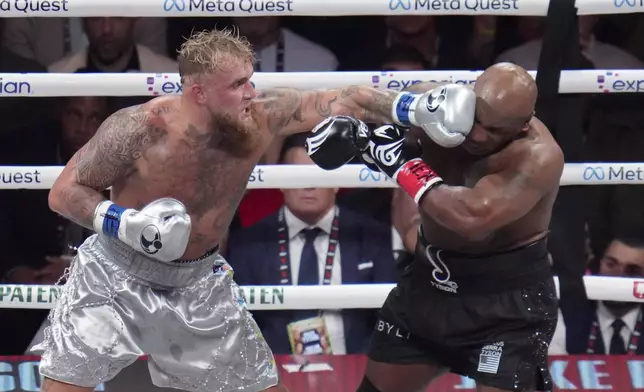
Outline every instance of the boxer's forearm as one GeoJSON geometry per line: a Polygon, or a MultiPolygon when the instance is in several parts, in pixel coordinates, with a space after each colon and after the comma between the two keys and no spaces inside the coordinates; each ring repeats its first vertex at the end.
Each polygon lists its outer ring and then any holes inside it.
{"type": "Polygon", "coordinates": [[[351,86],[347,88],[307,91],[290,88],[275,88],[260,92],[254,102],[253,111],[256,120],[260,126],[267,128],[271,133],[285,135],[311,131],[315,126],[328,117],[341,115],[350,116],[363,121],[373,123],[392,123],[392,107],[398,92],[391,90],[382,90],[364,86],[351,86]]]}
{"type": "MultiPolygon", "coordinates": [[[[341,90],[340,95],[341,99],[338,105],[333,106],[331,115],[347,115],[356,118],[365,122],[378,123],[392,123],[393,104],[399,92],[392,90],[385,90],[377,89],[365,86],[353,86],[341,90]]],[[[332,92],[334,95],[338,92],[332,92]]]]}
{"type": "Polygon", "coordinates": [[[440,185],[427,192],[420,201],[419,206],[421,213],[451,231],[471,240],[479,240],[484,238],[492,232],[490,222],[493,212],[493,207],[486,198],[474,196],[471,188],[455,186],[440,185]]]}
{"type": "Polygon", "coordinates": [[[98,204],[105,200],[102,193],[88,187],[81,185],[75,183],[58,187],[51,191],[49,197],[49,206],[53,211],[74,222],[88,229],[93,230],[94,213],[98,204]]]}

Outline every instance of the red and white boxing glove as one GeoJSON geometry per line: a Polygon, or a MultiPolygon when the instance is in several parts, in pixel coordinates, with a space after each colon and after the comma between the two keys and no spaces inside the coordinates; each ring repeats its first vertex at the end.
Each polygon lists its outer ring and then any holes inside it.
{"type": "Polygon", "coordinates": [[[370,158],[375,165],[384,173],[394,180],[413,198],[415,202],[419,203],[423,195],[432,188],[444,182],[420,157],[420,152],[418,148],[405,143],[405,130],[395,125],[384,125],[372,131],[369,140],[367,151],[362,157],[365,162],[370,158]]]}

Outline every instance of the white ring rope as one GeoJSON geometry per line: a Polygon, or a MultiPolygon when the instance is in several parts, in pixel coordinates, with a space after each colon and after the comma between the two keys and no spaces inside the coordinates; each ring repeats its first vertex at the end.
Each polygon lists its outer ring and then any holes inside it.
{"type": "MultiPolygon", "coordinates": [[[[53,74],[43,73],[0,73],[0,97],[48,97],[71,96],[138,96],[177,95],[181,93],[180,77],[177,73],[152,74],[148,73],[53,74]]],[[[482,70],[474,71],[403,71],[387,72],[375,71],[353,72],[307,72],[275,73],[255,73],[250,81],[259,89],[286,86],[304,89],[311,89],[345,87],[349,85],[369,85],[374,87],[400,90],[412,84],[424,81],[464,84],[473,84],[482,70]]],[[[644,92],[644,70],[602,70],[595,69],[561,71],[559,93],[635,93],[644,92]]],[[[536,76],[536,71],[530,71],[531,75],[536,76]]]]}
{"type": "MultiPolygon", "coordinates": [[[[312,187],[323,188],[394,188],[398,186],[382,173],[372,171],[363,165],[347,165],[332,171],[326,171],[314,165],[258,165],[251,173],[248,184],[248,189],[292,189],[312,187]]],[[[563,186],[578,185],[589,185],[644,184],[644,162],[638,163],[588,163],[566,164],[559,184],[563,186]]],[[[0,189],[50,189],[56,179],[62,171],[63,166],[0,166],[0,189]]]]}
{"type": "MultiPolygon", "coordinates": [[[[112,16],[167,17],[287,15],[298,16],[388,15],[521,15],[542,16],[547,14],[549,2],[542,0],[136,0],[0,0],[0,17],[89,17],[112,16]]],[[[0,97],[117,96],[150,96],[182,93],[177,73],[160,74],[133,73],[119,74],[18,74],[0,73],[0,97]]],[[[379,308],[392,288],[392,284],[370,284],[366,285],[303,286],[242,286],[250,310],[300,309],[379,308]]],[[[282,86],[310,89],[338,87],[355,84],[398,90],[421,81],[473,84],[482,71],[447,71],[387,72],[256,73],[251,80],[258,89],[282,86]]],[[[272,188],[333,187],[360,188],[389,188],[397,186],[382,174],[373,172],[361,165],[348,165],[334,171],[323,171],[315,166],[257,166],[249,178],[249,189],[272,188]]],[[[644,70],[594,70],[561,71],[559,93],[644,93],[644,70]]],[[[582,163],[566,164],[560,185],[644,184],[643,163],[582,163]]],[[[0,166],[0,189],[50,189],[63,168],[58,166],[0,166]]],[[[644,280],[588,276],[584,280],[589,299],[644,302],[644,280]]],[[[0,285],[0,308],[50,309],[58,296],[59,286],[0,285]]],[[[644,12],[644,2],[640,0],[576,0],[578,15],[644,12]]]]}
{"type": "MultiPolygon", "coordinates": [[[[371,309],[380,308],[394,284],[344,284],[328,286],[242,286],[249,310],[321,309],[371,309]]],[[[636,302],[644,302],[644,278],[640,279],[593,276],[583,276],[589,300],[603,300],[610,299],[615,301],[636,302]]],[[[36,285],[0,285],[0,308],[51,309],[58,297],[60,286],[36,285]]],[[[555,282],[557,286],[557,295],[559,296],[558,280],[555,276],[555,282]]]]}
{"type": "MultiPolygon", "coordinates": [[[[163,0],[162,0],[0,0],[0,17],[99,17],[103,16],[140,17],[191,17],[216,16],[221,17],[274,15],[307,16],[388,15],[411,15],[416,14],[451,15],[507,15],[546,16],[549,4],[547,0],[163,0]]],[[[642,12],[644,9],[639,0],[576,0],[577,14],[613,14],[642,12]]]]}

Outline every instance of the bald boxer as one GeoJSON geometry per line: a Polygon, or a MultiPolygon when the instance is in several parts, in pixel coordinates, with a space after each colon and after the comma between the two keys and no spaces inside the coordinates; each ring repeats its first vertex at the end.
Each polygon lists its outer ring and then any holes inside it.
{"type": "MultiPolygon", "coordinates": [[[[391,122],[394,110],[408,110],[409,98],[396,92],[359,86],[328,90],[302,91],[286,87],[256,93],[250,79],[253,74],[253,52],[249,44],[229,31],[198,32],[183,44],[178,57],[183,95],[158,97],[142,105],[119,110],[104,122],[94,137],[70,159],[50,191],[49,204],[54,211],[95,232],[79,249],[58,302],[50,314],[51,324],[39,349],[44,350],[39,372],[44,376],[42,392],[90,392],[100,383],[108,381],[142,355],[148,354],[151,377],[154,385],[196,392],[283,390],[272,354],[246,307],[240,291],[232,279],[232,270],[217,252],[246,188],[250,173],[275,136],[308,131],[327,116],[346,115],[372,122],[391,122]],[[101,191],[111,187],[111,200],[105,200],[101,191]]],[[[418,108],[418,126],[430,115],[429,109],[418,108]]]]}
{"type": "Polygon", "coordinates": [[[344,118],[315,131],[328,133],[324,144],[311,153],[311,158],[326,168],[338,167],[342,161],[335,160],[334,150],[349,145],[370,167],[383,172],[396,181],[418,206],[420,225],[415,227],[418,233],[415,261],[406,267],[398,283],[382,307],[372,340],[365,377],[358,392],[419,392],[443,373],[449,371],[475,379],[478,392],[551,390],[552,386],[546,355],[557,321],[557,301],[554,283],[547,256],[546,237],[564,163],[562,152],[544,124],[534,117],[537,89],[534,79],[523,69],[510,63],[493,65],[477,79],[472,92],[476,99],[475,111],[471,112],[458,100],[461,90],[454,85],[438,86],[422,83],[412,88],[420,93],[432,89],[429,95],[410,92],[403,98],[415,103],[424,100],[435,120],[423,119],[427,125],[421,131],[408,120],[416,114],[409,112],[394,113],[395,122],[369,131],[365,137],[358,131],[364,125],[358,120],[344,118]],[[469,121],[468,132],[462,133],[464,121],[469,121]],[[454,128],[455,119],[461,122],[454,128]]]}

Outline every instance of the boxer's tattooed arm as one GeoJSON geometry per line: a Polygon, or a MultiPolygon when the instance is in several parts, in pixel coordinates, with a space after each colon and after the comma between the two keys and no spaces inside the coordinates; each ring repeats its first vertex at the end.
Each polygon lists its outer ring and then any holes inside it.
{"type": "Polygon", "coordinates": [[[391,122],[392,105],[398,92],[391,90],[381,90],[365,86],[351,86],[346,88],[314,91],[305,91],[289,88],[277,88],[261,92],[256,100],[253,113],[258,124],[264,125],[274,134],[281,134],[285,135],[309,131],[326,117],[338,115],[344,115],[351,116],[364,121],[380,123],[391,122]]]}
{"type": "Polygon", "coordinates": [[[141,107],[133,107],[117,111],[102,124],[94,137],[73,156],[52,188],[50,196],[50,206],[57,212],[69,219],[89,229],[93,229],[93,216],[95,208],[104,198],[102,192],[131,171],[135,162],[151,144],[155,143],[164,131],[149,127],[147,123],[148,113],[141,107]]]}

